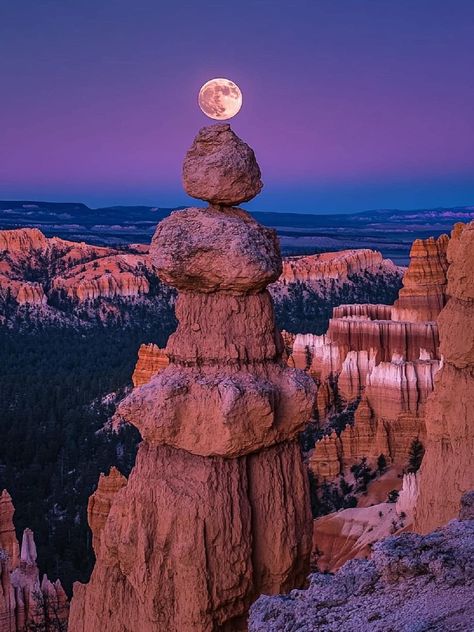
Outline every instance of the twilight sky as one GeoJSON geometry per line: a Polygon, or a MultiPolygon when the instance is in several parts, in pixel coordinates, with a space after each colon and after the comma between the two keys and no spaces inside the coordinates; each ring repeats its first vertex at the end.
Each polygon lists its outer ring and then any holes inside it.
{"type": "Polygon", "coordinates": [[[255,149],[263,174],[264,192],[248,206],[253,209],[304,212],[334,212],[381,208],[412,208],[447,205],[474,205],[474,0],[463,0],[131,0],[0,0],[0,199],[41,199],[85,202],[93,206],[117,203],[169,206],[189,203],[179,183],[183,156],[198,129],[209,122],[196,105],[200,85],[214,76],[226,76],[240,85],[245,100],[241,112],[232,122],[233,129],[255,149]]]}

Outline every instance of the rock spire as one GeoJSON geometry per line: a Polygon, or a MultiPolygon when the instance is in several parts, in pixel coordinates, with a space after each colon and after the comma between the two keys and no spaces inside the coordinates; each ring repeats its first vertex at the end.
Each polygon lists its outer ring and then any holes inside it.
{"type": "Polygon", "coordinates": [[[445,523],[456,515],[461,495],[474,487],[474,470],[472,463],[474,446],[474,221],[469,224],[456,224],[452,232],[447,251],[449,265],[447,292],[450,298],[439,315],[440,349],[443,360],[442,367],[436,378],[434,390],[427,402],[426,411],[426,451],[420,471],[419,494],[415,518],[415,530],[424,533],[445,523]]]}
{"type": "Polygon", "coordinates": [[[315,394],[314,381],[298,369],[289,368],[283,360],[284,344],[275,324],[272,301],[266,287],[281,274],[281,258],[275,232],[256,223],[247,212],[231,206],[255,196],[261,189],[260,172],[252,150],[233,133],[228,125],[215,125],[201,129],[185,159],[183,177],[187,192],[212,203],[208,208],[189,208],[172,214],[158,225],[151,247],[151,256],[162,280],[180,290],[175,310],[180,325],[167,344],[168,365],[145,384],[134,389],[120,407],[119,413],[138,428],[144,437],[127,484],[107,496],[107,511],[101,511],[100,546],[96,547],[97,561],[88,585],[75,584],[69,632],[136,630],[143,632],[230,631],[245,630],[248,607],[260,593],[279,593],[303,584],[307,572],[311,547],[311,522],[307,480],[296,436],[310,416],[315,394]]]}

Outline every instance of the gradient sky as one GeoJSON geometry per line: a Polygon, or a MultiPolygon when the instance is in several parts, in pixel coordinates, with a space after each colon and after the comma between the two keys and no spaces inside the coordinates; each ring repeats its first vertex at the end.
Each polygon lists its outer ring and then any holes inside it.
{"type": "Polygon", "coordinates": [[[82,201],[94,206],[116,203],[168,206],[188,203],[179,183],[183,156],[198,128],[210,122],[198,109],[196,100],[200,85],[213,76],[225,76],[237,82],[245,95],[242,111],[231,123],[236,132],[255,149],[263,174],[264,192],[248,207],[261,210],[313,212],[474,204],[474,0],[188,0],[0,0],[0,199],[36,199],[82,201]]]}

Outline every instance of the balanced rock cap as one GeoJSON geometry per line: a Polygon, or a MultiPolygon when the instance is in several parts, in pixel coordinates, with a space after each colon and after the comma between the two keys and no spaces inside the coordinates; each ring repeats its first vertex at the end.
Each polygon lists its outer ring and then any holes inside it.
{"type": "Polygon", "coordinates": [[[183,185],[186,192],[192,197],[207,201],[214,205],[234,206],[252,199],[260,192],[263,186],[260,169],[256,160],[253,150],[232,131],[229,124],[219,124],[203,127],[196,136],[191,147],[186,155],[183,166],[183,185]]]}

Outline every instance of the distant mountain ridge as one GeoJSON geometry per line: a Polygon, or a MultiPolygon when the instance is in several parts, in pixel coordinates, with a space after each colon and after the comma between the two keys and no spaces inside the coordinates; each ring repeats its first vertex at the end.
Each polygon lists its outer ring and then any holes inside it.
{"type": "MultiPolygon", "coordinates": [[[[281,213],[266,211],[253,211],[252,215],[260,222],[277,230],[284,255],[308,254],[356,248],[366,248],[380,250],[384,257],[392,258],[398,265],[407,265],[410,245],[415,238],[437,237],[444,233],[449,233],[454,222],[474,220],[474,205],[411,210],[381,209],[345,214],[321,214],[281,213]]],[[[0,201],[0,229],[37,227],[48,237],[56,236],[74,241],[83,241],[97,245],[116,246],[134,243],[149,243],[157,223],[174,211],[184,207],[133,206],[117,205],[93,209],[82,203],[54,202],[28,200],[0,201]]]]}

